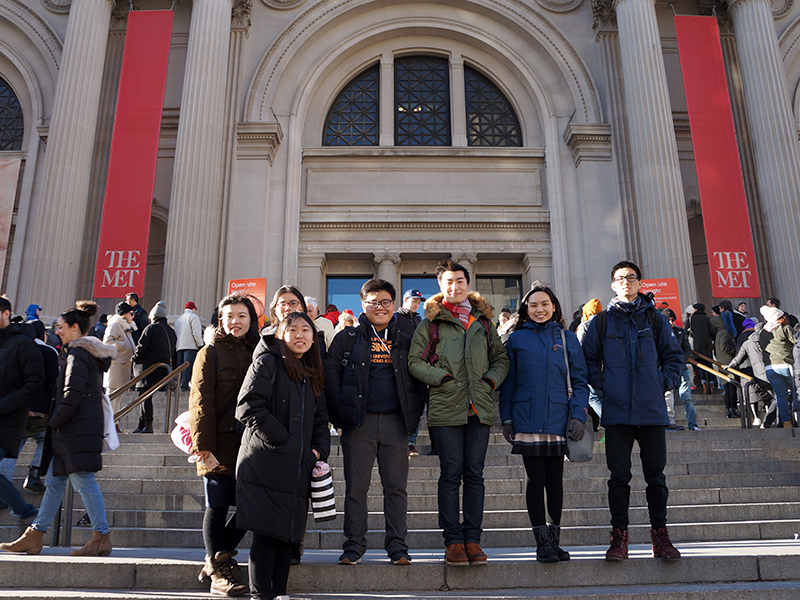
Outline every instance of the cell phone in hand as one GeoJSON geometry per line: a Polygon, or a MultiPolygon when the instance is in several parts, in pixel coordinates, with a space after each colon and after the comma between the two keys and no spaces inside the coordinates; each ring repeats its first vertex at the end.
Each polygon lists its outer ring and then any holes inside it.
{"type": "Polygon", "coordinates": [[[209,471],[212,471],[218,467],[220,463],[213,454],[214,453],[209,453],[208,457],[202,462],[209,471]]]}

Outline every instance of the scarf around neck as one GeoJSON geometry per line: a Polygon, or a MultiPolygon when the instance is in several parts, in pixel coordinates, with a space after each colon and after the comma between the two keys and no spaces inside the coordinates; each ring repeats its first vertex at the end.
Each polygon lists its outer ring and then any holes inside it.
{"type": "Polygon", "coordinates": [[[468,328],[471,311],[472,306],[469,299],[465,299],[462,303],[455,305],[443,300],[443,304],[447,310],[448,310],[461,321],[465,329],[468,328]]]}

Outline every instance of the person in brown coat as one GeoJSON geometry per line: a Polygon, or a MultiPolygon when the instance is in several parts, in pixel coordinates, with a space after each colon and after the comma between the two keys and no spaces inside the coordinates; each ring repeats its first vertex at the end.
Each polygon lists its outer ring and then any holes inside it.
{"type": "Polygon", "coordinates": [[[211,580],[210,592],[214,595],[241,596],[247,592],[247,586],[237,583],[233,573],[233,557],[236,547],[246,533],[236,526],[236,512],[227,518],[228,508],[236,505],[235,467],[241,435],[236,426],[235,413],[238,393],[252,359],[253,351],[259,339],[257,314],[252,303],[247,297],[235,294],[225,297],[219,304],[219,320],[217,328],[207,327],[205,334],[206,345],[199,350],[193,366],[189,399],[189,423],[193,444],[191,451],[198,457],[197,473],[204,478],[206,508],[203,523],[203,536],[206,553],[206,564],[199,575],[201,580],[211,580]]]}

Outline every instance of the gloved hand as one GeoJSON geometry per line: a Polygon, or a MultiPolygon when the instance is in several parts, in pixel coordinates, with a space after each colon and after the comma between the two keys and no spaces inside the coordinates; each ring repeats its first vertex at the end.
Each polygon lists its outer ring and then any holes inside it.
{"type": "Polygon", "coordinates": [[[569,421],[568,428],[568,436],[571,440],[576,441],[580,441],[585,434],[585,424],[574,418],[569,421]]]}
{"type": "Polygon", "coordinates": [[[503,435],[505,439],[508,443],[513,445],[515,434],[513,423],[509,422],[503,424],[503,435]]]}

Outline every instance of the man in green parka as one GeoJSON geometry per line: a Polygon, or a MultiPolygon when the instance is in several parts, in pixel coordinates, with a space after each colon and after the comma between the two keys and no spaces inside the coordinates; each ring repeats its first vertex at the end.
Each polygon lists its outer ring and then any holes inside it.
{"type": "Polygon", "coordinates": [[[439,525],[442,529],[446,548],[445,561],[452,566],[486,564],[487,557],[480,547],[485,490],[483,476],[483,469],[494,412],[492,393],[503,381],[509,371],[509,361],[502,343],[492,322],[493,310],[489,302],[478,294],[469,291],[470,276],[465,267],[448,259],[438,265],[436,271],[441,293],[430,298],[425,304],[425,319],[416,329],[409,353],[409,371],[413,377],[430,386],[428,424],[439,453],[440,471],[438,486],[439,525]],[[459,513],[459,491],[463,480],[463,523],[459,513]]]}

